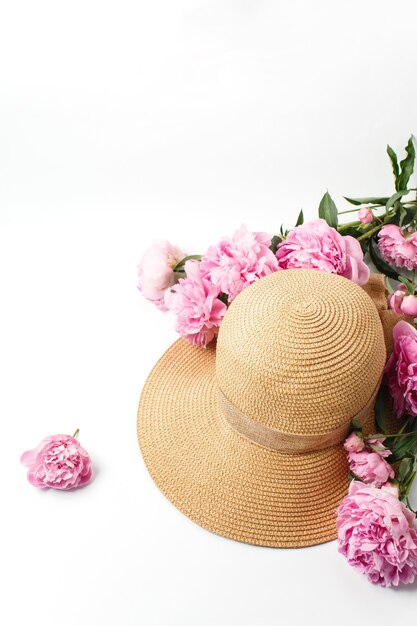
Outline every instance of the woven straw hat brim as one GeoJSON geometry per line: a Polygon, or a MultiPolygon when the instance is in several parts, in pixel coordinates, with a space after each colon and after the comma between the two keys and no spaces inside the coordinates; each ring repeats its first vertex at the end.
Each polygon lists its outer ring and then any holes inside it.
{"type": "Polygon", "coordinates": [[[171,346],[156,364],[145,384],[139,405],[137,426],[139,443],[144,460],[150,474],[161,491],[179,510],[199,525],[217,534],[246,543],[272,547],[302,547],[323,543],[336,538],[336,509],[348,489],[348,469],[345,452],[340,444],[321,451],[294,455],[280,453],[253,443],[234,430],[218,412],[216,396],[215,371],[215,348],[199,349],[180,339],[171,346]]]}

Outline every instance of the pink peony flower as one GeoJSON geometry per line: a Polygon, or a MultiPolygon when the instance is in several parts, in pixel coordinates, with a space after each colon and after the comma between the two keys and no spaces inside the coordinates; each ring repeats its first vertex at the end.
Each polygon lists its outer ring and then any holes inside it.
{"type": "Polygon", "coordinates": [[[166,297],[166,303],[169,309],[177,314],[176,331],[196,346],[205,347],[217,335],[219,327],[226,311],[226,306],[218,297],[220,290],[206,278],[201,270],[201,263],[196,261],[187,261],[185,265],[186,278],[180,280],[166,297]]]}
{"type": "Polygon", "coordinates": [[[365,446],[365,441],[354,432],[352,432],[347,438],[344,443],[343,448],[348,452],[359,452],[363,450],[365,446]]]}
{"type": "Polygon", "coordinates": [[[413,318],[417,317],[417,297],[414,295],[408,295],[403,298],[401,305],[401,312],[405,315],[413,318]]]}
{"type": "Polygon", "coordinates": [[[398,316],[402,314],[401,308],[402,302],[407,292],[407,288],[404,284],[400,283],[397,290],[388,296],[388,304],[389,308],[393,310],[398,316]]]}
{"type": "Polygon", "coordinates": [[[318,219],[294,228],[288,235],[285,240],[278,245],[277,254],[279,267],[285,269],[301,268],[308,269],[314,269],[341,275],[361,285],[367,282],[370,272],[364,261],[361,247],[358,241],[350,236],[342,236],[322,219],[318,219]]]}
{"type": "Polygon", "coordinates": [[[378,240],[378,247],[381,254],[386,261],[398,267],[405,267],[410,270],[417,268],[417,232],[405,233],[396,225],[389,224],[382,227],[379,233],[378,240]]]}
{"type": "Polygon", "coordinates": [[[385,376],[393,402],[395,416],[399,417],[405,414],[417,416],[417,330],[410,324],[401,319],[393,328],[394,349],[385,367],[385,376]]]}
{"type": "Polygon", "coordinates": [[[338,508],[337,526],[338,534],[338,548],[352,566],[368,576],[371,582],[387,587],[396,586],[400,583],[412,583],[417,573],[417,520],[414,514],[402,504],[396,496],[385,489],[380,489],[355,481],[351,481],[349,493],[342,501],[338,508]]]}
{"type": "Polygon", "coordinates": [[[157,240],[144,254],[138,266],[138,288],[147,299],[153,302],[156,306],[162,310],[166,309],[164,298],[166,290],[176,283],[176,277],[173,268],[185,257],[184,253],[177,247],[173,245],[167,240],[157,240]]]}
{"type": "Polygon", "coordinates": [[[364,224],[368,224],[372,222],[374,218],[372,211],[368,208],[363,208],[358,211],[358,219],[364,224]]]}
{"type": "Polygon", "coordinates": [[[27,477],[29,482],[34,486],[40,488],[50,488],[62,490],[68,490],[83,486],[90,481],[92,474],[90,456],[81,446],[78,440],[71,436],[62,434],[48,436],[34,449],[23,453],[20,460],[22,464],[29,467],[27,477]]]}
{"type": "Polygon", "coordinates": [[[223,293],[227,294],[229,303],[246,287],[259,279],[278,269],[277,259],[269,247],[271,243],[272,236],[265,233],[248,231],[243,224],[231,238],[224,238],[215,246],[211,246],[204,255],[201,262],[201,269],[218,289],[223,293]]]}
{"type": "Polygon", "coordinates": [[[366,450],[358,452],[349,452],[348,455],[349,468],[354,475],[365,483],[380,487],[390,479],[394,478],[395,474],[394,470],[378,452],[366,450]]]}

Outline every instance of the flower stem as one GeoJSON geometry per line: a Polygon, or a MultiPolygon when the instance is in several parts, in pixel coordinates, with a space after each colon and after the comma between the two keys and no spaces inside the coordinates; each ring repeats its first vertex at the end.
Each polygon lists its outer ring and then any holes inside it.
{"type": "Polygon", "coordinates": [[[80,430],[81,429],[77,428],[74,433],[73,436],[74,440],[75,439],[78,437],[80,430]]]}
{"type": "Polygon", "coordinates": [[[354,212],[356,212],[360,209],[357,208],[352,209],[347,210],[339,212],[338,211],[338,215],[342,215],[354,212]]]}
{"type": "Polygon", "coordinates": [[[346,228],[352,227],[356,227],[361,225],[361,222],[359,221],[352,221],[354,222],[349,222],[344,224],[340,224],[338,227],[338,231],[339,231],[346,228]]]}
{"type": "Polygon", "coordinates": [[[382,225],[378,225],[369,231],[357,238],[358,241],[365,239],[369,237],[381,229],[382,225]]]}
{"type": "MultiPolygon", "coordinates": [[[[394,434],[384,434],[380,437],[385,439],[388,438],[396,438],[398,437],[412,435],[417,434],[417,430],[413,430],[415,431],[405,432],[401,432],[394,434]]],[[[373,435],[365,438],[366,441],[370,439],[377,438],[379,438],[377,436],[373,435]]]]}

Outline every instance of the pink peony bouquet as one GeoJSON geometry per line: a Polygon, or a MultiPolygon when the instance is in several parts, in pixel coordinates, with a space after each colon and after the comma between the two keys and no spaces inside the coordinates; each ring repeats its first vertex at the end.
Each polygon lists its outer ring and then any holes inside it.
{"type": "MultiPolygon", "coordinates": [[[[243,224],[231,237],[223,237],[202,255],[186,255],[167,241],[157,241],[143,256],[138,269],[138,287],[144,296],[159,308],[174,313],[178,335],[203,349],[216,337],[228,306],[245,288],[272,272],[303,268],[338,274],[362,286],[369,278],[368,260],[385,276],[388,293],[387,306],[397,314],[407,316],[410,322],[417,316],[417,283],[414,276],[417,265],[417,199],[409,196],[417,190],[409,185],[414,168],[415,150],[412,136],[406,146],[406,157],[400,162],[391,146],[386,147],[394,175],[395,191],[387,197],[344,198],[356,208],[339,212],[327,191],[319,204],[318,219],[305,223],[302,210],[295,226],[289,230],[280,229],[279,234],[249,231],[243,224]],[[339,216],[357,211],[356,221],[339,223],[339,216]]],[[[348,495],[340,502],[337,512],[338,549],[353,567],[366,575],[371,582],[387,587],[414,581],[417,574],[417,518],[408,498],[417,470],[417,331],[411,323],[399,320],[393,331],[394,350],[386,365],[384,379],[376,403],[378,433],[365,435],[359,424],[353,423],[351,433],[344,443],[351,481],[348,495]],[[401,425],[397,433],[388,432],[387,417],[391,409],[401,425]]]]}
{"type": "Polygon", "coordinates": [[[185,255],[180,248],[165,240],[158,240],[145,252],[138,266],[138,290],[161,310],[170,310],[176,317],[176,331],[193,344],[204,348],[215,338],[227,307],[240,292],[257,280],[272,272],[298,268],[311,269],[338,274],[362,285],[368,281],[369,270],[366,260],[367,254],[377,269],[387,277],[387,287],[390,292],[387,304],[395,313],[417,318],[417,285],[415,279],[417,264],[417,200],[406,198],[414,189],[409,188],[409,181],[414,167],[415,151],[412,137],[406,147],[407,156],[400,164],[394,151],[388,145],[388,152],[394,172],[395,192],[388,197],[345,198],[357,208],[339,212],[327,191],[319,205],[319,218],[305,223],[302,211],[294,228],[284,231],[282,226],[279,234],[249,231],[243,224],[231,237],[223,237],[217,244],[209,246],[203,255],[185,255]],[[357,221],[339,224],[339,216],[357,210],[357,221]],[[394,288],[388,280],[397,281],[394,288]]]}
{"type": "Polygon", "coordinates": [[[337,525],[339,550],[354,568],[367,575],[370,581],[387,587],[414,582],[417,572],[417,517],[409,501],[410,490],[417,472],[416,456],[417,452],[417,331],[410,323],[400,320],[393,329],[394,349],[385,367],[385,384],[381,387],[375,408],[378,427],[383,431],[388,429],[386,419],[392,408],[394,415],[403,420],[398,433],[364,435],[360,424],[353,424],[354,429],[344,442],[351,478],[349,493],[342,501],[337,510],[337,525]]]}
{"type": "Polygon", "coordinates": [[[144,256],[139,266],[139,290],[160,308],[170,309],[176,316],[176,331],[196,346],[205,347],[216,335],[227,307],[239,293],[254,282],[272,272],[296,268],[315,269],[345,276],[360,285],[366,283],[369,277],[369,269],[364,260],[364,254],[358,241],[350,235],[343,236],[324,219],[320,218],[305,224],[301,223],[285,236],[277,237],[267,233],[251,232],[243,225],[229,238],[222,238],[217,245],[210,246],[203,256],[185,257],[175,265],[167,251],[175,248],[164,241],[164,254],[161,254],[161,243],[157,242],[144,256]]]}

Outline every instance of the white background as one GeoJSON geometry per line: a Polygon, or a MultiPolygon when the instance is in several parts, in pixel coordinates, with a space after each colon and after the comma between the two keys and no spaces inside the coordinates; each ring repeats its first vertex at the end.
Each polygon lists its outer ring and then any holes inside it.
{"type": "Polygon", "coordinates": [[[165,500],[149,478],[139,454],[136,437],[136,409],[142,385],[153,364],[175,338],[171,320],[142,299],[136,289],[136,263],[154,237],[164,237],[182,246],[187,253],[198,253],[245,222],[251,230],[277,231],[282,222],[291,227],[301,206],[311,219],[327,187],[341,208],[348,208],[341,195],[389,194],[393,190],[385,143],[402,150],[411,132],[417,133],[416,30],[417,7],[414,1],[236,0],[37,1],[5,0],[0,5],[0,411],[2,427],[1,464],[1,622],[10,626],[26,624],[180,626],[306,624],[398,623],[417,614],[417,586],[394,591],[375,587],[346,565],[334,543],[302,550],[276,550],[251,547],[220,538],[197,527],[165,500]],[[94,459],[95,479],[89,487],[73,492],[38,491],[28,484],[18,456],[49,433],[71,432],[80,427],[80,440],[94,459]]]}

